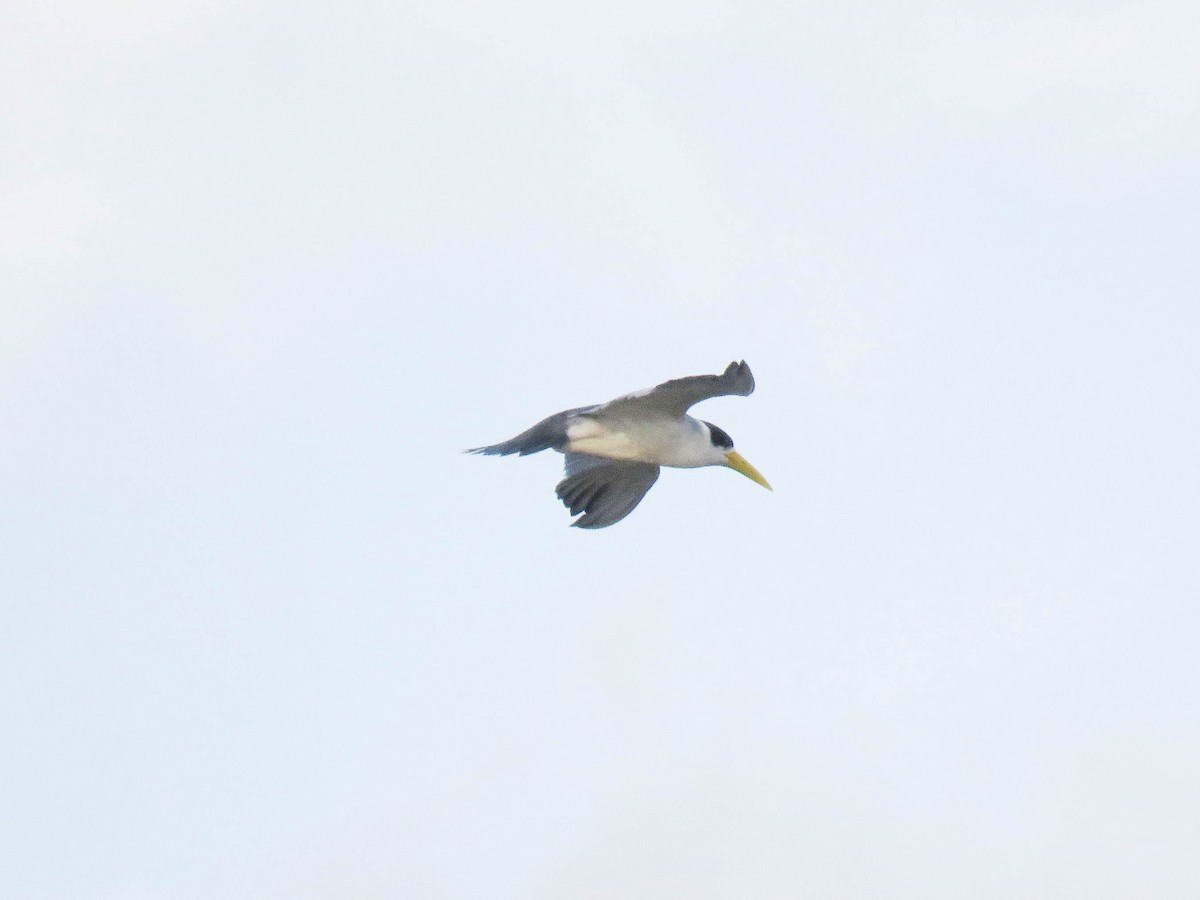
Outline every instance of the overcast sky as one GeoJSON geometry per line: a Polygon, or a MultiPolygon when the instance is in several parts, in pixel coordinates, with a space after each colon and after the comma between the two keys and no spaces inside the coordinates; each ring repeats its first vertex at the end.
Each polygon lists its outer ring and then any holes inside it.
{"type": "Polygon", "coordinates": [[[1193,3],[560,3],[6,2],[0,13],[0,895],[34,900],[736,898],[1187,898],[1200,896],[1200,416],[1200,18],[1193,3]],[[775,486],[772,494],[724,469],[667,470],[633,516],[602,532],[574,530],[553,493],[562,457],[472,458],[459,450],[511,437],[545,415],[746,358],[759,390],[698,407],[775,486]]]}

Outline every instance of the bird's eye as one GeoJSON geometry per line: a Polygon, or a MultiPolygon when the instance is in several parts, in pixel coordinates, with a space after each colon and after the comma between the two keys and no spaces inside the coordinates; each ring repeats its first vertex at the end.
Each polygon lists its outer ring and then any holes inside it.
{"type": "Polygon", "coordinates": [[[729,449],[733,447],[733,442],[729,435],[722,429],[710,423],[706,422],[710,430],[710,438],[713,445],[719,448],[725,449],[729,449]]]}

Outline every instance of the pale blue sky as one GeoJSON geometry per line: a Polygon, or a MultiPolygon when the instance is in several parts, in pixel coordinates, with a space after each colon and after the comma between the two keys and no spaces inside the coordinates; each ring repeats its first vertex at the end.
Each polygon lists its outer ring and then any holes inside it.
{"type": "Polygon", "coordinates": [[[0,895],[41,900],[731,898],[1194,898],[1200,890],[1200,527],[1200,262],[1200,19],[1190,3],[919,4],[18,3],[0,9],[0,592],[0,895]],[[775,485],[774,495],[725,470],[667,471],[632,517],[604,532],[579,532],[552,494],[562,458],[478,459],[458,450],[510,437],[544,415],[746,358],[759,391],[699,407],[775,485]]]}

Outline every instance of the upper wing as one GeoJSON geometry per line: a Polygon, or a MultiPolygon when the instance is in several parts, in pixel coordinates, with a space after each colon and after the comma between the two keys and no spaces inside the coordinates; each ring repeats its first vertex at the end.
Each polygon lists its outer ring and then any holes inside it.
{"type": "Polygon", "coordinates": [[[681,416],[694,404],[713,397],[730,395],[747,396],[753,392],[756,383],[746,362],[731,362],[722,375],[705,375],[684,377],[665,382],[651,389],[622,396],[604,405],[603,409],[626,407],[638,407],[657,410],[665,414],[681,416]]]}
{"type": "Polygon", "coordinates": [[[599,528],[611,525],[628,515],[638,504],[659,477],[660,466],[635,461],[615,460],[578,453],[565,453],[566,478],[557,485],[556,494],[573,515],[585,513],[571,525],[583,528],[599,528]]]}
{"type": "Polygon", "coordinates": [[[463,452],[486,455],[507,455],[517,453],[523,456],[548,449],[561,447],[568,441],[567,430],[572,418],[581,413],[592,411],[600,407],[592,406],[566,410],[548,417],[524,432],[509,440],[492,445],[469,449],[463,452]]]}

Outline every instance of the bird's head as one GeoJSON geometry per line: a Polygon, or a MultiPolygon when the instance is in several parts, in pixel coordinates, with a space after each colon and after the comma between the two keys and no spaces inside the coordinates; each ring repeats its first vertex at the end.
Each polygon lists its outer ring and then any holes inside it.
{"type": "Polygon", "coordinates": [[[733,442],[727,432],[717,426],[706,421],[702,423],[708,428],[714,456],[713,464],[726,466],[749,478],[769,490],[773,490],[765,478],[743,457],[735,450],[733,442]]]}

